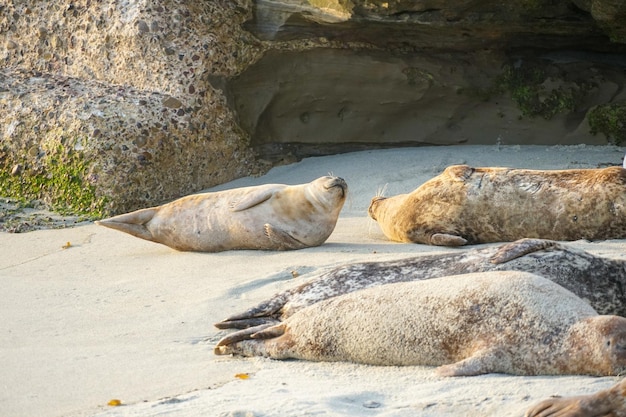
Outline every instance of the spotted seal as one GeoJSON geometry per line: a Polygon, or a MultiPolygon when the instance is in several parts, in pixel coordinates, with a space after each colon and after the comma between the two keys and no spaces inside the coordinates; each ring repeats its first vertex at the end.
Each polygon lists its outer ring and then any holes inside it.
{"type": "Polygon", "coordinates": [[[365,288],[396,282],[421,280],[451,275],[499,270],[514,270],[536,273],[568,289],[589,303],[600,314],[610,314],[626,316],[626,261],[596,256],[563,243],[539,239],[522,239],[517,241],[497,246],[438,254],[416,256],[404,259],[381,262],[352,263],[335,268],[313,277],[297,287],[279,293],[240,314],[236,314],[215,325],[219,328],[242,328],[281,321],[303,308],[322,300],[365,288]]]}
{"type": "Polygon", "coordinates": [[[626,379],[624,379],[609,389],[598,392],[594,394],[581,396],[560,398],[561,397],[550,398],[535,405],[526,412],[525,417],[622,417],[626,416],[626,379]]]}
{"type": "Polygon", "coordinates": [[[512,241],[522,238],[538,238],[568,241],[582,239],[594,240],[626,237],[626,170],[621,167],[611,167],[600,169],[539,170],[501,168],[474,168],[463,164],[447,167],[442,174],[426,182],[411,193],[387,198],[379,196],[373,198],[368,209],[370,217],[377,222],[389,240],[446,246],[459,246],[467,244],[512,241]]]}
{"type": "Polygon", "coordinates": [[[96,224],[123,231],[137,237],[162,244],[183,251],[215,252],[234,249],[286,250],[318,246],[325,242],[334,229],[338,217],[346,198],[347,184],[341,177],[325,176],[308,183],[296,185],[269,184],[187,196],[157,207],[144,209],[99,221],[96,224]]]}
{"type": "Polygon", "coordinates": [[[263,325],[233,333],[220,340],[213,351],[219,355],[264,356],[279,359],[293,358],[317,361],[346,361],[375,365],[425,365],[438,366],[437,373],[443,376],[468,376],[489,373],[504,373],[518,375],[563,375],[567,374],[616,375],[626,370],[626,317],[598,315],[592,307],[564,288],[538,275],[516,271],[493,271],[421,281],[396,283],[361,290],[322,301],[299,311],[278,325],[263,325]]]}

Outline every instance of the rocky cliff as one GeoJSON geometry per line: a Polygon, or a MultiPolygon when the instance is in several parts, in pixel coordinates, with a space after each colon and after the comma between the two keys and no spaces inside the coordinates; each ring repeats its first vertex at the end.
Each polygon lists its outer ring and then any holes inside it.
{"type": "Polygon", "coordinates": [[[601,1],[552,1],[530,0],[515,2],[481,0],[438,1],[267,1],[259,0],[253,5],[253,18],[243,26],[272,47],[260,60],[224,83],[229,101],[239,117],[241,127],[251,135],[254,148],[267,157],[279,158],[289,152],[299,156],[375,146],[475,143],[541,144],[602,143],[626,139],[620,122],[608,129],[609,121],[624,112],[626,55],[626,4],[617,0],[601,1]],[[590,110],[594,110],[598,119],[588,118],[590,110]]]}
{"type": "Polygon", "coordinates": [[[626,141],[626,4],[620,0],[522,0],[516,3],[488,0],[419,0],[415,1],[315,0],[198,1],[154,0],[39,2],[10,0],[0,8],[0,195],[17,194],[44,197],[49,203],[94,213],[120,212],[151,205],[267,168],[272,163],[313,155],[367,148],[429,144],[489,143],[520,144],[601,143],[626,141]]]}

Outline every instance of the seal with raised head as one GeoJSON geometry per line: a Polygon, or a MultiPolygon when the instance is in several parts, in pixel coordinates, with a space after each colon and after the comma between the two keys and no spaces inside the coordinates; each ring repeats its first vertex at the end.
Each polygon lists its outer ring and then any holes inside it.
{"type": "Polygon", "coordinates": [[[444,376],[468,376],[489,373],[504,373],[518,375],[616,375],[626,370],[626,317],[598,315],[587,303],[555,283],[530,273],[513,271],[495,271],[421,281],[397,283],[362,290],[319,302],[299,311],[278,325],[263,325],[233,333],[220,340],[214,350],[216,354],[233,354],[247,356],[263,356],[279,359],[293,358],[317,361],[345,361],[375,365],[438,365],[437,374],[444,376]]]}
{"type": "Polygon", "coordinates": [[[308,183],[296,185],[269,184],[187,196],[157,207],[144,209],[95,222],[100,225],[119,230],[140,238],[163,244],[181,251],[215,252],[236,249],[287,250],[318,246],[325,242],[334,229],[347,195],[347,184],[341,177],[325,176],[308,183]]]}
{"type": "Polygon", "coordinates": [[[512,241],[522,238],[538,238],[568,241],[582,239],[594,240],[626,237],[626,170],[621,167],[611,167],[600,169],[534,170],[502,168],[473,168],[464,164],[447,167],[442,174],[429,180],[412,192],[387,198],[379,196],[373,198],[368,209],[370,217],[376,221],[388,239],[395,241],[445,246],[459,246],[467,244],[512,241]]]}
{"type": "Polygon", "coordinates": [[[498,246],[439,254],[422,255],[391,261],[353,263],[334,268],[314,276],[298,286],[281,292],[241,313],[233,315],[214,325],[219,328],[244,328],[267,323],[276,323],[285,319],[297,311],[322,300],[366,288],[397,282],[422,280],[451,275],[502,270],[510,270],[530,272],[540,275],[564,287],[590,304],[598,313],[626,316],[626,261],[601,257],[555,241],[536,239],[523,239],[498,246]]]}
{"type": "Polygon", "coordinates": [[[532,407],[526,412],[525,417],[626,417],[626,379],[624,379],[609,389],[588,395],[560,398],[562,397],[550,398],[539,403],[532,407]]]}

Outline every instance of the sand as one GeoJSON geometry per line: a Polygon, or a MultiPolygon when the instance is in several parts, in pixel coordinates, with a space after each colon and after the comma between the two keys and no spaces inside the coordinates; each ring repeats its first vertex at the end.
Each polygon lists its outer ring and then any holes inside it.
{"type": "MultiPolygon", "coordinates": [[[[215,254],[177,252],[169,248],[90,223],[72,228],[34,231],[20,234],[0,233],[0,314],[0,415],[13,417],[146,416],[277,416],[294,415],[337,416],[350,415],[373,416],[522,416],[530,405],[551,395],[571,395],[594,392],[611,386],[620,379],[579,376],[549,377],[519,377],[493,374],[474,377],[438,378],[430,367],[380,367],[341,363],[322,363],[214,356],[213,345],[228,331],[219,331],[211,325],[231,313],[238,312],[325,269],[345,263],[369,260],[387,260],[423,253],[462,250],[388,242],[374,222],[367,218],[366,209],[372,196],[384,188],[386,196],[410,191],[451,164],[464,163],[476,166],[504,166],[541,169],[584,168],[622,164],[625,147],[581,146],[474,146],[413,148],[369,151],[307,159],[295,164],[274,168],[266,176],[236,180],[212,190],[267,183],[305,183],[330,172],[347,179],[350,194],[332,236],[320,247],[288,252],[234,251],[215,254]],[[107,406],[111,399],[120,399],[122,407],[107,406]],[[248,374],[247,380],[236,375],[248,374]]],[[[576,241],[571,245],[602,256],[626,259],[626,239],[594,242],[576,241]]]]}

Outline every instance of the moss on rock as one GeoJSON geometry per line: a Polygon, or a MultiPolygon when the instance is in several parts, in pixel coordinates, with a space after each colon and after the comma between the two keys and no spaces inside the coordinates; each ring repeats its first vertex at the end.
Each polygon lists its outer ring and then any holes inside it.
{"type": "Polygon", "coordinates": [[[588,86],[568,83],[562,79],[551,77],[545,67],[533,64],[516,66],[508,65],[496,80],[495,91],[502,93],[509,93],[512,99],[518,106],[523,115],[529,117],[540,117],[549,120],[559,113],[573,110],[579,102],[588,86]]]}
{"type": "Polygon", "coordinates": [[[62,214],[77,214],[85,216],[90,219],[101,218],[106,214],[106,198],[97,195],[95,186],[88,183],[90,164],[84,155],[70,148],[58,144],[50,149],[44,150],[37,167],[25,160],[10,165],[6,163],[0,171],[0,195],[18,199],[25,202],[32,199],[42,200],[53,209],[62,214]]]}
{"type": "Polygon", "coordinates": [[[599,105],[590,110],[588,114],[588,120],[592,134],[603,133],[610,143],[618,145],[626,143],[626,101],[621,101],[611,104],[599,105]]]}

